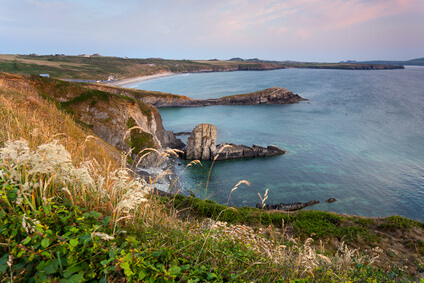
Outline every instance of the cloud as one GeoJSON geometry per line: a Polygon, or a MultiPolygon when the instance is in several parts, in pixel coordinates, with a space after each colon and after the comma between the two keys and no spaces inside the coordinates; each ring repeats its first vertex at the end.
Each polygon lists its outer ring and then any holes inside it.
{"type": "MultiPolygon", "coordinates": [[[[136,53],[157,52],[182,53],[181,57],[188,57],[192,54],[209,54],[220,51],[234,54],[240,52],[275,54],[279,52],[318,52],[330,46],[342,51],[346,46],[378,40],[372,33],[384,35],[388,38],[402,37],[404,41],[414,43],[419,48],[422,41],[407,39],[418,37],[419,29],[423,30],[424,1],[420,0],[231,0],[224,1],[182,0],[177,1],[167,0],[123,0],[119,1],[105,0],[0,0],[1,11],[0,20],[0,29],[3,37],[11,43],[7,48],[13,48],[13,41],[20,45],[55,47],[77,46],[82,54],[85,48],[100,49],[106,52],[125,52],[129,50],[136,53]],[[398,20],[394,29],[394,20],[398,20]]],[[[62,53],[60,49],[52,53],[62,53]]]]}

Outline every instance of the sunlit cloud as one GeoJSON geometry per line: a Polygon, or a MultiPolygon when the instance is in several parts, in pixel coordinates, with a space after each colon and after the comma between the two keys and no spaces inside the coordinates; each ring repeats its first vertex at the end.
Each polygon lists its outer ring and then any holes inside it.
{"type": "MultiPolygon", "coordinates": [[[[130,51],[137,56],[137,50],[141,50],[139,56],[149,53],[170,50],[161,56],[181,57],[186,58],[194,54],[211,54],[220,51],[216,56],[238,53],[258,58],[263,54],[277,57],[280,51],[287,56],[293,53],[300,57],[305,54],[329,49],[330,44],[334,55],[338,52],[342,58],[347,46],[354,52],[366,52],[360,50],[362,42],[368,42],[368,50],[384,47],[392,50],[393,54],[402,50],[401,44],[392,44],[391,38],[402,38],[404,42],[410,42],[412,50],[424,50],[424,37],[419,38],[420,31],[424,30],[424,0],[260,0],[256,1],[242,0],[215,1],[193,0],[146,0],[142,1],[130,0],[115,1],[109,0],[0,0],[0,29],[2,36],[11,43],[17,42],[40,46],[45,46],[45,50],[61,48],[78,53],[86,49],[98,50],[105,53],[120,50],[123,55],[130,51]],[[371,33],[386,36],[380,40],[371,33]],[[67,48],[71,46],[79,46],[79,50],[67,48]]],[[[6,48],[13,49],[13,43],[6,48]]],[[[53,52],[62,53],[59,49],[53,52]]]]}

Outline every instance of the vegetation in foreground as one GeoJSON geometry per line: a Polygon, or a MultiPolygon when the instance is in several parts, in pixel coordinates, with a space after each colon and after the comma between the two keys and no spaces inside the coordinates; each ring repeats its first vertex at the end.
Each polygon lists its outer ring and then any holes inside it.
{"type": "Polygon", "coordinates": [[[165,197],[150,194],[151,185],[133,177],[126,168],[125,155],[120,163],[114,158],[116,151],[85,129],[76,125],[70,115],[60,110],[51,102],[30,93],[0,90],[0,282],[167,282],[171,281],[192,282],[244,282],[248,281],[267,282],[394,282],[415,280],[422,267],[423,245],[423,224],[397,216],[384,219],[352,218],[324,212],[306,211],[290,214],[271,212],[250,208],[237,209],[183,196],[165,197]],[[392,246],[386,240],[401,238],[408,235],[414,235],[410,240],[410,254],[415,262],[401,261],[402,255],[385,249],[392,246]],[[350,247],[356,243],[362,245],[362,249],[350,247]],[[387,261],[384,256],[391,253],[392,259],[387,261]],[[333,244],[325,241],[327,237],[333,244]]]}

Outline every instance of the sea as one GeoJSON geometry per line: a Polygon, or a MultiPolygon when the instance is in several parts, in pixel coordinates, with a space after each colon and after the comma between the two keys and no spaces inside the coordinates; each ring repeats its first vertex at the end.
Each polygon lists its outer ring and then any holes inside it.
{"type": "Polygon", "coordinates": [[[223,161],[211,162],[203,161],[202,166],[196,165],[187,167],[188,161],[175,162],[175,168],[183,193],[238,207],[245,206],[254,206],[266,197],[265,204],[305,202],[317,199],[320,203],[306,209],[318,210],[372,217],[399,215],[424,222],[424,67],[409,66],[398,70],[341,70],[285,69],[266,71],[248,71],[181,74],[138,83],[126,87],[178,94],[198,99],[213,98],[262,90],[271,87],[284,87],[308,100],[296,104],[284,105],[218,106],[191,108],[159,108],[165,129],[177,132],[190,132],[199,123],[210,123],[216,126],[218,131],[217,143],[228,142],[237,144],[266,146],[275,145],[288,151],[284,156],[223,161]],[[241,183],[235,190],[236,183],[243,180],[250,182],[250,186],[241,183]],[[328,198],[336,198],[337,202],[325,203],[328,198]]]}

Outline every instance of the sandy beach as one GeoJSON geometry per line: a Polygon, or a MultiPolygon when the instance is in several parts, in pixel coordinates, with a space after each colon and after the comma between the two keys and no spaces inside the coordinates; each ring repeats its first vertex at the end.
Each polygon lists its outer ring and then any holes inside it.
{"type": "Polygon", "coordinates": [[[167,72],[165,73],[161,73],[153,75],[147,76],[143,76],[125,79],[122,79],[111,82],[108,82],[107,85],[115,86],[120,87],[127,85],[149,80],[164,77],[175,75],[177,73],[167,72]]]}

